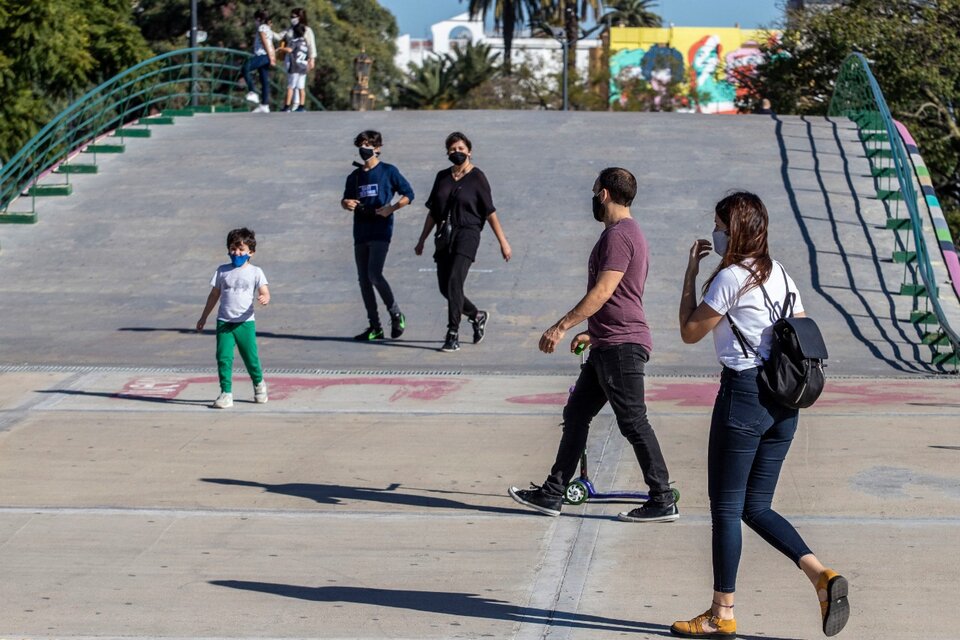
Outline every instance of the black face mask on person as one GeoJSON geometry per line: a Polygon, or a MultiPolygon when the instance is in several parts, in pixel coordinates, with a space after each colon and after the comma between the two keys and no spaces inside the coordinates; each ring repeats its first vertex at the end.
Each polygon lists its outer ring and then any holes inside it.
{"type": "Polygon", "coordinates": [[[365,147],[360,147],[359,152],[361,159],[365,161],[365,162],[371,158],[375,155],[379,155],[373,148],[365,147]]]}
{"type": "Polygon", "coordinates": [[[467,161],[468,157],[466,153],[458,152],[449,153],[448,158],[450,162],[457,166],[461,166],[467,161]]]}
{"type": "Polygon", "coordinates": [[[593,195],[592,202],[592,209],[593,215],[596,221],[601,222],[604,218],[605,210],[602,202],[601,202],[599,193],[593,195]]]}

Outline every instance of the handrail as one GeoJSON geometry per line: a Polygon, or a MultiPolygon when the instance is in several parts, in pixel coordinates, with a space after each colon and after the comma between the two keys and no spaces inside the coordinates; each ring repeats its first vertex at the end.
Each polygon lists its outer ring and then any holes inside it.
{"type": "Polygon", "coordinates": [[[843,61],[829,108],[829,115],[850,117],[862,129],[867,129],[876,140],[878,132],[889,145],[893,172],[896,177],[902,199],[908,212],[916,251],[916,269],[925,288],[929,302],[944,334],[949,341],[955,353],[960,354],[960,334],[951,326],[941,303],[933,266],[923,233],[923,222],[918,206],[917,194],[911,175],[910,158],[878,83],[870,68],[868,60],[861,53],[852,53],[843,61]]]}
{"type": "MultiPolygon", "coordinates": [[[[59,113],[0,168],[0,217],[5,213],[12,202],[36,185],[39,179],[111,131],[120,130],[139,119],[171,110],[205,111],[232,110],[245,110],[244,90],[240,87],[241,66],[252,54],[238,50],[216,47],[195,47],[168,52],[141,62],[90,90],[59,113]]],[[[276,97],[283,95],[277,74],[272,74],[271,87],[276,97]]],[[[308,91],[307,98],[312,108],[322,110],[324,106],[308,91]]]]}

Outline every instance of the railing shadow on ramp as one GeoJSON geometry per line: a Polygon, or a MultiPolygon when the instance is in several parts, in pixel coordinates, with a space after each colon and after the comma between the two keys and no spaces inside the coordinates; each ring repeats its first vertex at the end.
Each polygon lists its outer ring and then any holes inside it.
{"type": "MultiPolygon", "coordinates": [[[[594,615],[526,607],[472,593],[343,586],[321,586],[315,587],[277,583],[233,580],[213,580],[208,582],[212,585],[316,602],[329,602],[359,604],[465,617],[498,620],[518,623],[625,633],[642,633],[656,636],[673,637],[667,625],[640,621],[617,619],[594,615]]],[[[751,636],[740,633],[738,637],[744,640],[789,640],[770,636],[751,636]]]]}
{"type": "Polygon", "coordinates": [[[836,121],[827,117],[836,146],[836,151],[843,164],[843,174],[853,205],[855,220],[854,226],[860,228],[869,247],[871,260],[876,277],[881,284],[884,304],[881,309],[869,301],[857,283],[857,275],[844,248],[839,232],[840,221],[824,179],[825,170],[821,166],[821,157],[825,152],[820,149],[809,118],[801,117],[814,162],[813,171],[832,233],[832,246],[824,246],[824,242],[814,239],[799,203],[790,173],[791,167],[783,120],[775,115],[775,132],[781,159],[781,177],[793,213],[807,248],[812,286],[817,293],[832,306],[845,321],[851,336],[867,348],[872,356],[897,371],[908,373],[934,373],[935,369],[923,362],[918,338],[911,339],[903,329],[897,315],[894,295],[886,285],[881,268],[881,260],[871,233],[871,226],[865,219],[860,195],[853,183],[849,159],[841,141],[836,121]],[[849,286],[845,289],[856,298],[859,308],[851,309],[828,290],[838,288],[823,283],[818,262],[818,253],[831,253],[840,257],[849,286]],[[858,317],[867,318],[880,336],[883,344],[890,350],[888,354],[866,335],[857,322],[858,317]],[[911,344],[912,354],[903,354],[902,344],[911,344]]]}

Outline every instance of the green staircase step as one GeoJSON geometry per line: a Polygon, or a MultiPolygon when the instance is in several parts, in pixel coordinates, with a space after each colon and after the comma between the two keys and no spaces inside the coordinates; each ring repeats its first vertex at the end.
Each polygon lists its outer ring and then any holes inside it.
{"type": "Polygon", "coordinates": [[[911,220],[908,218],[889,218],[886,223],[885,228],[889,230],[905,230],[911,228],[911,220]]]}
{"type": "Polygon", "coordinates": [[[174,118],[169,116],[155,116],[153,117],[141,118],[138,120],[138,124],[143,125],[174,125],[174,118]]]}
{"type": "Polygon", "coordinates": [[[907,263],[915,261],[917,256],[915,251],[894,251],[892,258],[894,263],[907,263]]]}
{"type": "Polygon", "coordinates": [[[913,297],[926,295],[926,288],[923,284],[907,283],[902,283],[899,293],[900,295],[915,296],[913,297]]]}
{"type": "Polygon", "coordinates": [[[37,185],[29,189],[28,195],[33,196],[69,196],[72,192],[72,185],[66,184],[57,184],[55,185],[37,185]]]}
{"type": "Polygon", "coordinates": [[[162,113],[163,116],[172,117],[176,116],[179,117],[192,117],[196,111],[190,108],[186,108],[184,109],[176,109],[164,110],[162,113]]]}
{"type": "Polygon", "coordinates": [[[892,159],[893,153],[891,149],[887,148],[877,148],[873,149],[867,150],[866,156],[871,159],[878,158],[892,159]]]}
{"type": "Polygon", "coordinates": [[[98,166],[93,164],[65,164],[67,165],[62,165],[55,170],[54,173],[63,174],[97,174],[98,170],[98,166]]]}
{"type": "Polygon", "coordinates": [[[924,334],[922,340],[922,344],[934,346],[943,346],[949,344],[949,339],[945,334],[938,332],[929,332],[924,334]]]}
{"type": "Polygon", "coordinates": [[[865,142],[872,141],[880,141],[885,142],[889,141],[889,135],[884,131],[871,131],[861,130],[860,135],[861,140],[865,142]]]}
{"type": "Polygon", "coordinates": [[[877,198],[882,201],[887,201],[896,200],[901,201],[903,200],[903,196],[900,190],[899,189],[895,190],[877,190],[877,198]]]}
{"type": "Polygon", "coordinates": [[[935,314],[929,311],[921,311],[917,310],[912,312],[910,318],[910,322],[914,324],[939,324],[935,314]]]}
{"type": "Polygon", "coordinates": [[[935,355],[933,359],[933,364],[942,366],[951,365],[956,365],[960,364],[960,355],[953,352],[944,353],[935,355]]]}
{"type": "Polygon", "coordinates": [[[123,144],[91,144],[83,151],[86,153],[123,153],[125,149],[123,144]]]}
{"type": "Polygon", "coordinates": [[[30,213],[4,213],[0,214],[0,224],[32,224],[37,222],[37,215],[35,211],[30,213]]]}
{"type": "Polygon", "coordinates": [[[873,177],[896,177],[897,173],[895,167],[874,167],[871,172],[873,177]]]}
{"type": "Polygon", "coordinates": [[[125,128],[117,130],[114,134],[114,137],[146,138],[151,137],[151,131],[146,128],[125,128]]]}

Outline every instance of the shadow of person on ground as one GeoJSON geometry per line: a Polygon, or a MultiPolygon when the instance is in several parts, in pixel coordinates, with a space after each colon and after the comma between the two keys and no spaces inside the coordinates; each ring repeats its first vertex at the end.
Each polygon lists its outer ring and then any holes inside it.
{"type": "MultiPolygon", "coordinates": [[[[199,478],[203,482],[225,485],[260,488],[267,492],[312,500],[320,504],[337,505],[349,501],[362,501],[422,508],[434,508],[464,510],[498,514],[543,516],[531,510],[514,508],[471,504],[449,499],[398,492],[399,483],[393,483],[384,488],[360,487],[313,483],[300,483],[270,484],[226,478],[199,478]]],[[[581,518],[612,519],[612,516],[604,516],[589,514],[576,514],[581,518]]],[[[510,499],[504,493],[504,500],[510,499]]]]}
{"type": "MultiPolygon", "coordinates": [[[[388,339],[367,341],[363,340],[357,340],[349,336],[327,336],[292,334],[284,334],[257,330],[257,338],[295,340],[310,342],[339,342],[364,346],[372,346],[417,349],[433,351],[438,351],[442,341],[434,340],[416,340],[388,339]]],[[[205,335],[216,336],[216,331],[209,328],[197,333],[196,329],[171,327],[120,327],[117,331],[141,333],[160,332],[177,333],[187,335],[205,335]]]]}
{"type": "MultiPolygon", "coordinates": [[[[178,404],[192,406],[208,406],[212,403],[210,399],[198,400],[193,400],[169,398],[146,396],[131,394],[127,394],[120,392],[96,392],[71,389],[44,389],[42,390],[36,390],[36,393],[51,394],[61,394],[73,396],[84,396],[155,403],[166,404],[178,404]]],[[[242,399],[236,402],[244,402],[242,399]]]]}

